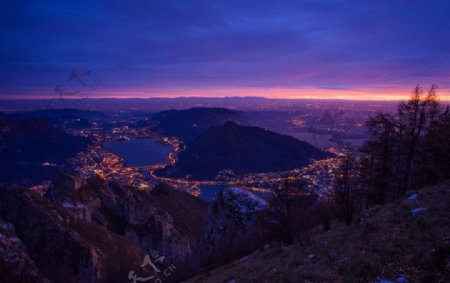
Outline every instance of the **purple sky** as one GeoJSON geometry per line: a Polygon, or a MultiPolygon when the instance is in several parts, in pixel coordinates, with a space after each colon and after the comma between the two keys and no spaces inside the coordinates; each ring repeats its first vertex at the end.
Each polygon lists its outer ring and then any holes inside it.
{"type": "Polygon", "coordinates": [[[72,70],[85,75],[80,78],[88,85],[101,81],[96,89],[89,92],[92,96],[145,97],[194,95],[207,96],[231,96],[253,95],[275,97],[350,98],[367,98],[384,99],[396,95],[407,95],[418,82],[427,87],[432,83],[438,84],[440,94],[448,97],[450,90],[450,1],[282,1],[278,0],[240,1],[47,1],[6,1],[0,3],[1,41],[0,98],[20,98],[53,96],[58,85],[68,91],[83,91],[87,87],[74,80],[67,81],[72,70]]]}

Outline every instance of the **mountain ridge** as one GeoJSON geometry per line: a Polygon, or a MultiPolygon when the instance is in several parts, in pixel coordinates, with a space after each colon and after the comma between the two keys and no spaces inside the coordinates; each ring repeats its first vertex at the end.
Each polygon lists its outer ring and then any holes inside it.
{"type": "Polygon", "coordinates": [[[221,124],[230,119],[234,119],[242,115],[241,112],[225,108],[215,107],[208,108],[200,107],[193,107],[193,108],[178,110],[170,110],[162,111],[152,116],[152,120],[158,123],[155,129],[169,136],[175,136],[186,142],[190,142],[206,131],[209,127],[221,124]]]}
{"type": "Polygon", "coordinates": [[[293,137],[284,135],[254,126],[242,126],[232,121],[227,121],[223,125],[213,126],[193,141],[187,144],[187,148],[179,154],[178,160],[174,166],[169,166],[158,172],[164,175],[174,177],[183,177],[190,174],[193,179],[213,179],[220,171],[232,169],[238,175],[250,173],[258,173],[289,170],[307,165],[311,159],[320,159],[332,155],[316,148],[306,142],[298,140],[293,137]]]}

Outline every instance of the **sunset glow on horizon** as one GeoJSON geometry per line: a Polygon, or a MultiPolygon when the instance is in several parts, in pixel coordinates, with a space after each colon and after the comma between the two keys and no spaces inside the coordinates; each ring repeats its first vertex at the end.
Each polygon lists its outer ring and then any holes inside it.
{"type": "MultiPolygon", "coordinates": [[[[307,89],[282,89],[278,88],[268,89],[246,88],[240,89],[221,89],[199,90],[176,90],[154,91],[136,90],[106,91],[100,90],[95,92],[91,92],[86,98],[91,99],[114,98],[121,99],[136,98],[140,99],[153,98],[174,98],[191,97],[214,98],[237,97],[258,97],[270,99],[303,99],[326,100],[344,100],[367,101],[395,101],[406,100],[410,98],[412,94],[412,88],[409,90],[388,92],[364,90],[337,90],[315,89],[311,88],[307,89]]],[[[58,97],[50,91],[46,93],[29,95],[24,94],[18,95],[0,95],[0,100],[5,99],[52,99],[58,97]]],[[[438,97],[440,101],[450,101],[450,92],[447,90],[440,90],[438,87],[438,97]]],[[[63,97],[66,99],[74,98],[75,99],[84,98],[80,96],[68,96],[63,97]]],[[[421,86],[426,93],[429,86],[421,86]]]]}

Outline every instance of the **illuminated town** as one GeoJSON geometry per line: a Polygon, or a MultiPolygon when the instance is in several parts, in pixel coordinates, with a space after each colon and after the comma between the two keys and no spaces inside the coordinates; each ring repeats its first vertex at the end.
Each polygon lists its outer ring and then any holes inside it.
{"type": "Polygon", "coordinates": [[[351,115],[347,114],[346,119],[342,118],[344,115],[340,109],[331,114],[329,110],[319,110],[306,112],[300,115],[296,113],[280,117],[287,126],[284,131],[291,130],[294,134],[301,129],[308,134],[312,142],[324,137],[328,137],[333,145],[326,147],[325,150],[336,156],[325,159],[314,161],[304,167],[288,171],[248,174],[241,176],[236,175],[231,169],[220,172],[215,178],[208,180],[194,180],[188,176],[180,178],[172,178],[161,176],[155,173],[157,170],[176,163],[178,154],[185,148],[184,143],[177,137],[166,136],[161,132],[153,130],[154,122],[142,127],[133,126],[137,120],[125,121],[119,118],[113,120],[108,128],[104,129],[95,122],[91,128],[77,129],[66,129],[72,134],[89,138],[94,142],[87,150],[78,154],[70,163],[71,168],[85,177],[96,174],[108,181],[145,190],[150,190],[159,183],[163,182],[169,184],[182,191],[199,196],[198,188],[207,185],[236,186],[258,193],[267,193],[282,185],[285,180],[301,177],[306,183],[309,190],[322,194],[326,193],[333,185],[334,176],[339,167],[339,160],[346,151],[353,150],[351,146],[338,137],[344,135],[358,137],[364,136],[362,129],[364,125],[360,120],[371,111],[371,108],[362,110],[360,114],[351,115]],[[127,142],[131,139],[152,139],[163,145],[170,146],[171,150],[167,157],[167,162],[137,166],[128,166],[126,160],[103,145],[109,142],[127,142]]]}

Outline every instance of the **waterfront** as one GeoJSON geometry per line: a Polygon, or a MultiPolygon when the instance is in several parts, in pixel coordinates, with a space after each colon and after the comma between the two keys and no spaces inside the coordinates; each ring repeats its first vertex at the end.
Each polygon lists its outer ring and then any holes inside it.
{"type": "Polygon", "coordinates": [[[111,151],[117,155],[123,158],[128,166],[133,167],[140,167],[169,162],[168,158],[169,154],[172,150],[171,146],[165,145],[158,142],[152,138],[133,138],[127,141],[112,141],[104,143],[104,147],[111,151]]]}

